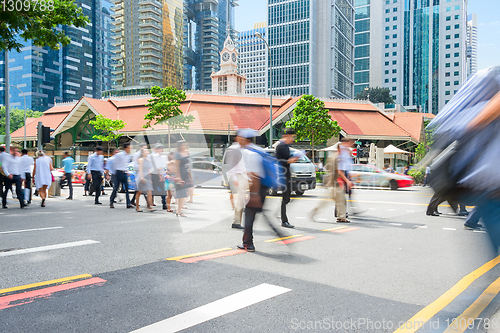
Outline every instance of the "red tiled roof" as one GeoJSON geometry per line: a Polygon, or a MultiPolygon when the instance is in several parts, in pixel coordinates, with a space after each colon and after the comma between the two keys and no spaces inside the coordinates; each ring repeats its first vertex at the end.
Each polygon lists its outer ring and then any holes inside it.
{"type": "MultiPolygon", "coordinates": [[[[46,113],[35,121],[26,124],[26,137],[36,137],[38,130],[37,131],[38,122],[41,121],[43,125],[54,129],[58,127],[69,113],[69,112],[60,112],[56,113],[46,113]]],[[[11,134],[11,139],[22,139],[24,136],[24,127],[22,127],[11,134]]]]}
{"type": "Polygon", "coordinates": [[[106,101],[94,99],[92,98],[84,97],[85,100],[100,114],[110,119],[116,120],[117,118],[117,108],[110,101],[106,101]]]}
{"type": "Polygon", "coordinates": [[[411,134],[411,136],[419,141],[422,134],[424,113],[406,112],[398,112],[394,113],[392,117],[395,124],[399,126],[411,134]]]}

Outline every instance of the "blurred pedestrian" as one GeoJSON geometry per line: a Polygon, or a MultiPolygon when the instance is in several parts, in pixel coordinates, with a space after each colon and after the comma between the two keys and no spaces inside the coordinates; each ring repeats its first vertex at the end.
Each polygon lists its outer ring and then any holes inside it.
{"type": "Polygon", "coordinates": [[[165,181],[164,177],[167,160],[163,153],[164,146],[160,143],[158,143],[153,146],[153,153],[151,156],[152,167],[153,165],[151,176],[153,188],[153,201],[155,196],[161,196],[162,208],[164,210],[168,210],[166,199],[165,181]]]}
{"type": "Polygon", "coordinates": [[[171,203],[173,195],[174,189],[175,191],[174,180],[174,174],[175,166],[174,153],[169,153],[168,158],[168,160],[165,172],[165,188],[167,192],[166,202],[167,208],[167,212],[174,212],[171,208],[171,203]]]}
{"type": "Polygon", "coordinates": [[[276,157],[279,161],[282,167],[286,179],[285,188],[282,192],[281,213],[281,226],[288,228],[294,228],[294,226],[289,223],[288,218],[286,212],[286,205],[290,202],[290,198],[292,186],[291,177],[290,164],[295,162],[300,158],[297,156],[292,156],[289,145],[294,142],[296,138],[295,131],[291,128],[287,128],[281,138],[280,142],[276,148],[276,157]]]}
{"type": "Polygon", "coordinates": [[[479,223],[480,217],[481,219],[480,212],[475,206],[470,212],[464,224],[464,228],[468,230],[476,230],[481,228],[483,226],[479,223]]]}
{"type": "Polygon", "coordinates": [[[88,180],[92,179],[92,183],[95,194],[95,204],[98,205],[102,204],[99,199],[101,192],[101,188],[104,172],[104,163],[103,148],[100,146],[96,146],[94,154],[90,155],[88,160],[87,169],[87,178],[88,180]]]}
{"type": "MultiPolygon", "coordinates": [[[[144,142],[143,142],[139,144],[139,148],[132,156],[132,162],[133,168],[137,175],[138,167],[138,160],[140,157],[142,153],[142,148],[147,149],[148,145],[144,142]]],[[[137,191],[135,191],[133,196],[131,200],[131,204],[135,206],[137,191]]]]}
{"type": "Polygon", "coordinates": [[[128,165],[131,159],[130,154],[131,148],[129,142],[123,144],[123,148],[122,151],[118,151],[112,158],[113,179],[112,181],[113,185],[113,189],[112,193],[110,197],[110,208],[114,208],[115,199],[121,184],[125,192],[126,202],[126,208],[132,208],[132,206],[129,194],[129,187],[127,174],[128,170],[128,165]]]}
{"type": "MultiPolygon", "coordinates": [[[[324,178],[324,187],[327,188],[330,193],[331,199],[333,199],[335,203],[335,215],[338,223],[347,223],[351,222],[347,219],[346,212],[346,190],[341,185],[338,180],[340,178],[343,182],[346,188],[352,188],[352,183],[348,178],[343,170],[341,170],[341,157],[340,152],[342,143],[338,146],[339,148],[338,153],[334,153],[329,155],[326,165],[326,174],[324,178]]],[[[328,200],[324,199],[312,210],[310,216],[313,221],[319,209],[328,204],[328,200]]]]}
{"type": "Polygon", "coordinates": [[[430,179],[431,169],[429,165],[427,165],[425,169],[425,174],[424,181],[422,186],[424,187],[429,183],[430,179]]]}
{"type": "Polygon", "coordinates": [[[3,194],[2,204],[5,209],[7,206],[7,198],[8,190],[13,191],[12,185],[15,184],[16,188],[16,195],[18,200],[20,204],[20,208],[24,208],[26,205],[24,202],[24,194],[22,188],[22,183],[24,180],[25,175],[22,173],[22,169],[21,162],[18,149],[14,146],[11,150],[11,156],[4,156],[2,160],[2,168],[4,173],[6,177],[6,189],[3,194]]]}
{"type": "Polygon", "coordinates": [[[22,155],[20,159],[21,169],[21,173],[24,174],[24,198],[27,204],[31,204],[32,196],[32,174],[34,166],[34,159],[28,155],[28,149],[22,149],[22,155]]]}
{"type": "Polygon", "coordinates": [[[147,194],[147,208],[149,211],[153,211],[152,204],[152,188],[151,175],[152,165],[151,161],[149,157],[149,150],[146,148],[141,148],[141,154],[137,161],[138,165],[138,170],[136,176],[137,191],[136,192],[136,212],[142,212],[139,205],[141,192],[147,194]]]}
{"type": "MultiPolygon", "coordinates": [[[[5,152],[5,148],[4,147],[0,147],[0,198],[3,198],[4,190],[5,182],[6,182],[4,173],[2,168],[3,162],[4,157],[9,155],[5,152]]],[[[2,207],[4,207],[5,208],[3,204],[3,199],[2,200],[2,207]]]]}
{"type": "Polygon", "coordinates": [[[232,145],[226,151],[225,165],[227,179],[232,197],[231,197],[234,214],[232,224],[232,228],[239,229],[244,229],[241,222],[246,199],[246,192],[248,188],[248,177],[243,158],[243,149],[240,142],[245,139],[240,136],[241,131],[239,131],[232,145]]]}
{"type": "Polygon", "coordinates": [[[73,198],[73,190],[72,179],[74,167],[75,160],[74,162],[74,160],[67,151],[63,153],[63,157],[62,164],[64,170],[64,174],[61,179],[60,183],[62,184],[64,180],[66,180],[68,184],[69,190],[69,196],[65,199],[70,200],[74,199],[73,198]]]}
{"type": "Polygon", "coordinates": [[[176,216],[187,217],[182,212],[183,207],[184,209],[184,204],[188,195],[187,193],[188,189],[192,186],[192,180],[191,175],[189,171],[189,161],[188,144],[184,141],[178,141],[178,149],[175,155],[175,194],[177,201],[177,209],[176,216]]]}
{"type": "Polygon", "coordinates": [[[186,203],[193,203],[194,201],[194,196],[195,178],[194,178],[192,170],[193,170],[193,161],[190,155],[189,150],[189,146],[188,149],[188,162],[189,160],[188,167],[188,171],[191,179],[191,183],[187,190],[187,196],[186,203]]]}
{"type": "Polygon", "coordinates": [[[405,165],[404,170],[404,175],[408,175],[409,170],[409,166],[407,165],[405,165]]]}
{"type": "Polygon", "coordinates": [[[35,180],[35,186],[38,191],[39,195],[42,200],[41,207],[45,207],[45,201],[47,197],[47,191],[51,186],[53,180],[52,169],[53,171],[52,160],[50,157],[46,156],[43,151],[37,151],[37,159],[35,160],[33,177],[35,180]]]}

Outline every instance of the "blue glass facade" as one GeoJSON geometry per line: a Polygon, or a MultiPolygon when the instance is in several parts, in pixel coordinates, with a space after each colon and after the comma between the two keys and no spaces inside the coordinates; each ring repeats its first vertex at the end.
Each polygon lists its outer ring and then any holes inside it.
{"type": "Polygon", "coordinates": [[[413,17],[414,22],[413,27],[413,70],[411,73],[413,80],[412,86],[413,104],[422,106],[424,112],[428,112],[429,92],[429,64],[430,56],[429,41],[430,43],[429,26],[430,21],[429,18],[429,1],[415,1],[413,17]]]}
{"type": "Polygon", "coordinates": [[[369,86],[370,78],[370,20],[370,0],[355,0],[355,39],[354,43],[355,47],[354,58],[354,96],[369,86]]]}
{"type": "Polygon", "coordinates": [[[267,57],[268,51],[264,42],[259,38],[255,37],[256,32],[260,33],[263,38],[267,38],[267,27],[262,27],[240,32],[238,36],[239,68],[240,72],[247,77],[245,84],[245,94],[268,94],[267,77],[267,57]]]}

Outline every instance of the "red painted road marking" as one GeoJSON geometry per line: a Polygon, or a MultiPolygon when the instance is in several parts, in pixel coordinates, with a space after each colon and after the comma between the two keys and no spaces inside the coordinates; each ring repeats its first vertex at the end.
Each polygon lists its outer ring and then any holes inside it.
{"type": "Polygon", "coordinates": [[[330,232],[335,233],[343,233],[351,231],[359,230],[361,228],[350,227],[349,228],[336,230],[333,230],[330,232]]]}
{"type": "Polygon", "coordinates": [[[222,257],[232,256],[238,254],[247,252],[248,251],[237,249],[236,250],[226,251],[218,253],[202,256],[189,258],[178,260],[179,262],[188,263],[194,263],[200,261],[214,259],[222,257]]]}
{"type": "Polygon", "coordinates": [[[303,241],[316,238],[317,237],[309,236],[304,236],[302,237],[294,238],[281,241],[275,242],[278,244],[288,244],[303,241]]]}
{"type": "Polygon", "coordinates": [[[107,281],[100,278],[95,277],[95,278],[86,279],[77,282],[69,283],[57,286],[45,288],[28,292],[1,297],[0,298],[0,310],[21,305],[30,303],[39,298],[49,298],[55,293],[60,291],[69,290],[86,286],[93,285],[102,285],[107,281]]]}

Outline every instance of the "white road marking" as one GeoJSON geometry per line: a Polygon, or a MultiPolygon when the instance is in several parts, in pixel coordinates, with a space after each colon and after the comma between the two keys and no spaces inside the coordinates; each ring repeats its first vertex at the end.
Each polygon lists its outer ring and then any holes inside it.
{"type": "Polygon", "coordinates": [[[416,226],[419,228],[427,228],[427,226],[423,225],[425,226],[416,226]]]}
{"type": "Polygon", "coordinates": [[[416,211],[414,210],[406,210],[406,212],[412,213],[416,211]]]}
{"type": "Polygon", "coordinates": [[[457,231],[456,230],[455,228],[443,228],[443,230],[457,231]]]}
{"type": "Polygon", "coordinates": [[[21,233],[20,232],[38,231],[45,230],[60,229],[64,227],[59,226],[57,227],[40,228],[34,229],[28,229],[20,230],[8,231],[0,232],[0,234],[21,233]]]}
{"type": "Polygon", "coordinates": [[[285,293],[291,291],[291,289],[264,283],[257,286],[237,293],[175,316],[139,329],[132,333],[162,333],[177,332],[224,315],[241,309],[263,301],[285,293]]]}
{"type": "Polygon", "coordinates": [[[95,244],[100,243],[100,242],[92,240],[84,240],[86,241],[81,241],[66,243],[52,245],[32,248],[17,250],[6,252],[0,252],[0,257],[12,256],[14,255],[45,251],[57,249],[87,245],[95,244]]]}
{"type": "Polygon", "coordinates": [[[390,225],[401,226],[403,225],[400,223],[389,223],[390,225]]]}
{"type": "Polygon", "coordinates": [[[486,231],[478,230],[473,230],[474,233],[486,233],[486,231]]]}

